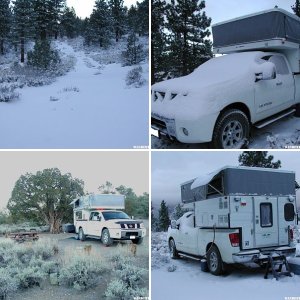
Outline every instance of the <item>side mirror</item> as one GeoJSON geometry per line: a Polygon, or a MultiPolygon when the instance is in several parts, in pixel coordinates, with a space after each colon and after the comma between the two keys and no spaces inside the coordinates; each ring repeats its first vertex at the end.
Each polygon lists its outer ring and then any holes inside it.
{"type": "Polygon", "coordinates": [[[177,229],[177,224],[176,220],[171,220],[171,228],[173,229],[177,229]]]}
{"type": "Polygon", "coordinates": [[[276,69],[274,64],[270,62],[266,62],[260,65],[259,66],[257,72],[255,72],[255,82],[256,82],[263,80],[271,80],[276,78],[276,69]]]}

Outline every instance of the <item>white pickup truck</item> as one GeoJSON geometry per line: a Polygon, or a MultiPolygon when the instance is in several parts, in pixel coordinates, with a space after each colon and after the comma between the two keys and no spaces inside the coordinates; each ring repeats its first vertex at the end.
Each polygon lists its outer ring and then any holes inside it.
{"type": "Polygon", "coordinates": [[[206,62],[189,75],[157,83],[152,86],[152,128],[160,134],[184,143],[199,143],[212,142],[212,148],[240,148],[246,144],[250,136],[251,126],[261,128],[277,120],[293,113],[300,117],[299,105],[300,101],[300,52],[299,48],[300,40],[300,19],[292,14],[279,9],[273,9],[226,22],[220,23],[213,26],[214,40],[214,54],[227,54],[227,55],[216,57],[206,62]],[[275,33],[274,27],[278,29],[275,33]]]}
{"type": "Polygon", "coordinates": [[[126,213],[120,210],[125,208],[125,198],[123,195],[113,194],[91,194],[89,195],[83,196],[73,200],[71,204],[73,207],[75,232],[78,234],[78,238],[82,241],[88,236],[94,238],[100,238],[104,245],[109,246],[115,241],[130,240],[135,244],[141,244],[146,234],[146,230],[142,221],[134,220],[129,217],[126,213]]]}
{"type": "Polygon", "coordinates": [[[295,185],[295,173],[288,171],[261,168],[231,167],[227,166],[211,173],[186,182],[181,185],[181,197],[184,204],[192,205],[194,211],[186,212],[178,221],[173,220],[168,230],[167,240],[172,258],[185,257],[196,259],[206,259],[209,271],[216,276],[223,273],[227,264],[234,264],[259,265],[267,268],[269,262],[277,257],[283,258],[295,255],[296,250],[293,239],[293,229],[297,224],[295,185]]]}

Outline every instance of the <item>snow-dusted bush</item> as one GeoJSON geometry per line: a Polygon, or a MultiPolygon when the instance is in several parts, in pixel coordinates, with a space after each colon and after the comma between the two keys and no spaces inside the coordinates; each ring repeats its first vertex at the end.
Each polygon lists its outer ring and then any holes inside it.
{"type": "Polygon", "coordinates": [[[170,257],[169,250],[167,242],[167,233],[165,232],[152,232],[151,239],[151,252],[152,260],[151,258],[152,264],[152,268],[159,268],[163,265],[169,264],[170,262],[170,257]]]}
{"type": "Polygon", "coordinates": [[[89,258],[85,256],[83,257],[74,257],[64,266],[60,269],[59,280],[60,284],[64,284],[72,287],[79,290],[85,290],[96,285],[99,281],[101,276],[106,270],[106,268],[103,263],[96,258],[89,258]]]}
{"type": "Polygon", "coordinates": [[[57,241],[54,241],[50,239],[46,240],[40,240],[34,243],[32,247],[35,255],[36,257],[40,257],[44,260],[46,260],[53,256],[57,250],[58,248],[57,241]]]}
{"type": "Polygon", "coordinates": [[[4,84],[0,85],[0,102],[7,102],[18,99],[19,97],[19,93],[15,92],[15,86],[13,85],[2,85],[4,84]]]}
{"type": "Polygon", "coordinates": [[[141,66],[134,68],[128,72],[125,81],[126,81],[126,85],[129,86],[133,85],[134,87],[138,88],[142,86],[146,83],[145,79],[142,77],[142,73],[143,71],[141,66]]]}
{"type": "Polygon", "coordinates": [[[29,51],[27,55],[28,61],[28,65],[30,65],[39,69],[49,70],[50,69],[54,67],[57,67],[61,60],[60,59],[59,54],[57,50],[53,50],[49,41],[45,40],[40,40],[42,41],[36,41],[33,51],[29,51]]]}
{"type": "Polygon", "coordinates": [[[18,289],[19,284],[18,279],[15,278],[11,276],[11,275],[6,269],[2,268],[0,268],[0,299],[6,299],[7,295],[8,295],[14,292],[18,289]]]}
{"type": "Polygon", "coordinates": [[[148,293],[148,290],[144,288],[133,288],[129,287],[122,281],[118,279],[112,280],[109,284],[105,293],[105,296],[109,299],[127,300],[141,297],[147,297],[148,293]]]}

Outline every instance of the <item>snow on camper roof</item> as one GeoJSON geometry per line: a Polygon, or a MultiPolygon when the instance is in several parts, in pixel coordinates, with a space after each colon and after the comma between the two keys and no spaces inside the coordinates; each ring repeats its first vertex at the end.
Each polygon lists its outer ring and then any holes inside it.
{"type": "Polygon", "coordinates": [[[114,194],[92,194],[84,196],[74,199],[70,204],[71,206],[72,204],[74,209],[124,209],[125,207],[125,197],[124,195],[114,194]]]}
{"type": "Polygon", "coordinates": [[[280,8],[275,8],[273,9],[267,10],[222,22],[212,25],[214,47],[224,47],[234,45],[254,42],[275,39],[282,39],[300,44],[300,18],[280,8]]]}

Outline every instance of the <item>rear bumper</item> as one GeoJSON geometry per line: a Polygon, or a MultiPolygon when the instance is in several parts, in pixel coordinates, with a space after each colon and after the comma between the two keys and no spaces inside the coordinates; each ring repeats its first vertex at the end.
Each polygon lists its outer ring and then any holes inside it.
{"type": "Polygon", "coordinates": [[[241,251],[237,253],[232,254],[232,256],[234,263],[242,263],[240,264],[255,262],[253,263],[258,263],[262,261],[267,259],[269,254],[280,255],[284,255],[287,257],[293,257],[295,256],[296,248],[292,247],[278,247],[280,248],[276,248],[263,250],[261,250],[241,251]]]}

